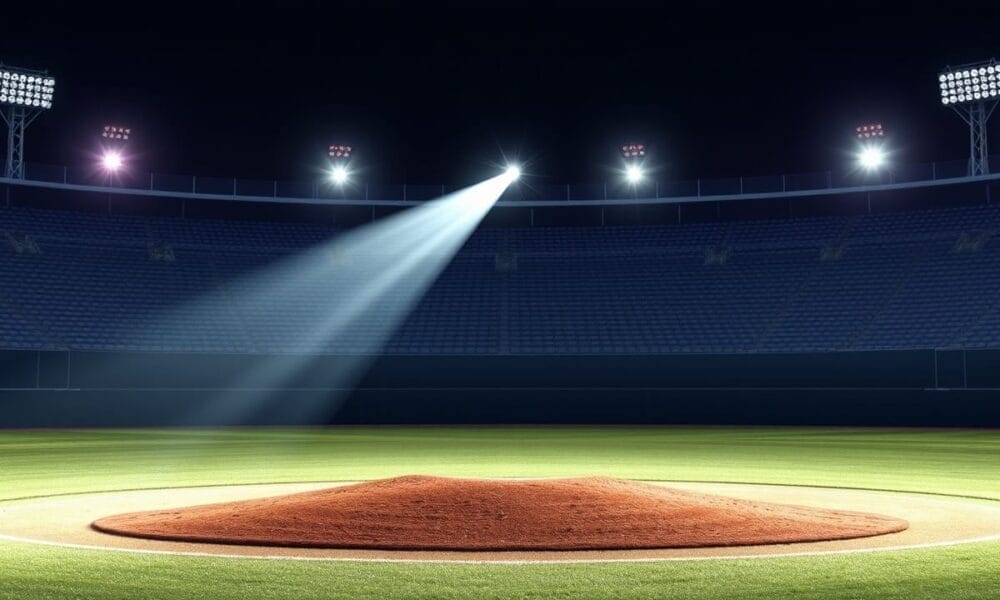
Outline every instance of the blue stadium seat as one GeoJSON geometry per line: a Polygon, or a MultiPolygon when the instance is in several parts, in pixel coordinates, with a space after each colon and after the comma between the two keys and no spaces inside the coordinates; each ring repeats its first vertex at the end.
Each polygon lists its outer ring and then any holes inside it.
{"type": "MultiPolygon", "coordinates": [[[[675,225],[490,229],[477,231],[390,340],[375,340],[372,332],[359,327],[325,343],[321,351],[350,352],[378,347],[395,354],[670,353],[778,352],[1000,346],[1000,250],[990,238],[1000,226],[1000,209],[990,206],[969,207],[866,215],[675,225]],[[964,233],[984,241],[973,249],[955,244],[964,233]],[[517,258],[510,268],[497,268],[498,253],[517,258]],[[722,260],[705,260],[710,252],[721,252],[722,260]],[[838,249],[834,256],[821,256],[830,246],[838,249]]],[[[307,341],[317,319],[342,292],[322,282],[288,291],[264,305],[254,304],[246,275],[341,233],[336,228],[317,224],[140,217],[15,207],[0,209],[0,230],[32,237],[42,252],[18,253],[9,243],[0,247],[0,347],[14,349],[72,349],[210,352],[301,352],[318,350],[307,341]],[[171,245],[174,262],[150,260],[148,245],[155,242],[171,245]]]]}

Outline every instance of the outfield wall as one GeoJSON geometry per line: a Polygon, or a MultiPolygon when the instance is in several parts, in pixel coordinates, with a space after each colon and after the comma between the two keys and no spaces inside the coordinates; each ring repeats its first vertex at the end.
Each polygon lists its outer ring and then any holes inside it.
{"type": "Polygon", "coordinates": [[[299,357],[303,368],[295,374],[295,388],[252,390],[241,386],[276,358],[267,356],[56,351],[0,351],[0,427],[19,427],[373,423],[706,423],[902,425],[919,426],[1000,426],[1000,350],[916,350],[910,351],[797,354],[588,356],[375,356],[370,369],[353,388],[332,388],[327,378],[339,356],[299,357]]]}

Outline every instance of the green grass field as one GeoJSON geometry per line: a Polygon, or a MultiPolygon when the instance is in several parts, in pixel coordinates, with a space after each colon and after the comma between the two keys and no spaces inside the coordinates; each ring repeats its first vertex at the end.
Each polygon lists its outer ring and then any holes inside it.
{"type": "MultiPolygon", "coordinates": [[[[447,428],[407,428],[50,431],[0,432],[0,501],[68,493],[213,484],[358,480],[416,473],[467,476],[567,476],[596,474],[638,479],[800,484],[946,494],[1000,502],[1000,431],[980,431],[771,428],[447,428]]],[[[480,565],[306,562],[143,555],[0,542],[0,598],[451,598],[710,598],[935,599],[1000,597],[1000,543],[982,543],[938,549],[820,557],[622,564],[480,565]]]]}

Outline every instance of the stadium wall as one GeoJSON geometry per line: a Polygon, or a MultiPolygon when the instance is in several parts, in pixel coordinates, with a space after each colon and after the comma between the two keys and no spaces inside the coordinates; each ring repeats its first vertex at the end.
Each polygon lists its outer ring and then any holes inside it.
{"type": "Polygon", "coordinates": [[[659,423],[941,426],[1000,426],[1000,350],[912,350],[906,351],[781,354],[680,355],[374,356],[371,368],[353,388],[331,389],[325,378],[340,356],[302,356],[295,389],[246,390],[239,386],[277,356],[48,351],[0,351],[0,427],[116,426],[281,424],[490,423],[659,423]]]}

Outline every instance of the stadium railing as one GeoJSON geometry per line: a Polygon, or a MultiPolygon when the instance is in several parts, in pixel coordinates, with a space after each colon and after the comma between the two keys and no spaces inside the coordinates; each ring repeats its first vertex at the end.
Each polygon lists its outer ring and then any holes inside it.
{"type": "MultiPolygon", "coordinates": [[[[968,160],[956,160],[916,164],[900,164],[879,173],[872,174],[853,169],[841,172],[836,171],[686,180],[650,179],[637,186],[616,182],[552,185],[535,185],[529,180],[526,185],[513,187],[503,196],[506,201],[528,200],[565,201],[729,196],[822,190],[874,185],[946,180],[967,177],[968,160]]],[[[459,187],[442,185],[358,183],[340,188],[323,181],[285,181],[151,173],[123,172],[111,177],[97,169],[25,163],[25,179],[36,182],[235,197],[399,201],[421,201],[438,197],[459,187]]],[[[991,174],[1000,174],[1000,154],[990,158],[991,174]]]]}

